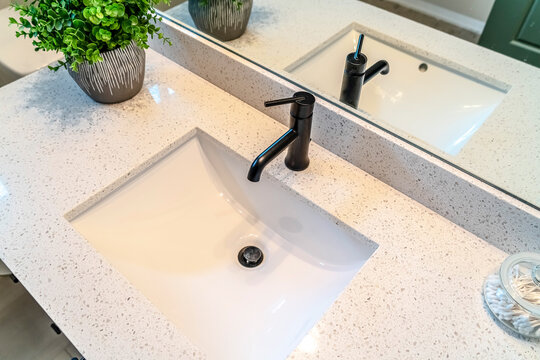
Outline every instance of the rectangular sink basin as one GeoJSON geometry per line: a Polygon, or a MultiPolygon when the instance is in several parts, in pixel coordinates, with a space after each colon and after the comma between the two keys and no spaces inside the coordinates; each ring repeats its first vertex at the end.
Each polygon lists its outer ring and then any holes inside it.
{"type": "Polygon", "coordinates": [[[259,183],[251,183],[245,178],[250,163],[203,132],[197,130],[196,134],[171,153],[123,185],[70,222],[74,227],[211,359],[285,359],[339,295],[378,246],[265,174],[259,183]],[[251,269],[242,266],[238,260],[239,251],[246,246],[255,246],[261,249],[264,257],[260,265],[251,269]]]}
{"type": "MultiPolygon", "coordinates": [[[[417,56],[407,53],[366,35],[362,51],[368,57],[368,67],[379,60],[387,60],[390,65],[390,73],[384,76],[379,74],[363,87],[358,108],[369,114],[384,127],[388,127],[403,136],[402,132],[417,138],[451,155],[456,155],[490,115],[502,100],[506,92],[491,85],[474,79],[466,75],[417,56]]],[[[301,82],[325,94],[339,99],[346,55],[355,51],[360,32],[353,24],[292,64],[285,69],[301,82]]]]}

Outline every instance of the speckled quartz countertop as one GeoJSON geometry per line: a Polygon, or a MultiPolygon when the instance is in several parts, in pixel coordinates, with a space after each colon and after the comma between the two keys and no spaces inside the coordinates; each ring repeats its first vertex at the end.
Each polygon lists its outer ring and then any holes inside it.
{"type": "MultiPolygon", "coordinates": [[[[152,51],[148,51],[146,81],[141,93],[127,103],[105,106],[94,103],[78,88],[65,71],[54,73],[43,70],[0,89],[0,108],[0,256],[74,344],[89,359],[191,359],[206,358],[172,324],[70,226],[64,215],[90,198],[98,199],[104,188],[118,180],[198,127],[247,159],[251,159],[285,131],[284,126],[152,51]]],[[[540,345],[512,337],[493,322],[483,307],[481,288],[485,276],[494,271],[506,254],[313,143],[310,151],[311,165],[305,172],[295,173],[287,170],[279,159],[268,166],[267,173],[377,243],[379,248],[310,333],[317,344],[308,351],[294,350],[289,359],[538,359],[540,345]]]]}
{"type": "MultiPolygon", "coordinates": [[[[291,79],[295,77],[283,70],[290,65],[351,24],[358,23],[369,36],[374,36],[389,43],[397,43],[401,48],[503,88],[509,89],[502,102],[456,156],[452,156],[387,124],[382,125],[476,175],[540,207],[540,112],[539,69],[444,33],[356,0],[329,1],[325,0],[256,0],[254,4],[251,18],[246,32],[242,37],[224,44],[237,52],[291,79]]],[[[185,2],[167,11],[168,15],[194,27],[185,2]]],[[[376,123],[382,122],[363,112],[364,117],[376,123]]]]}

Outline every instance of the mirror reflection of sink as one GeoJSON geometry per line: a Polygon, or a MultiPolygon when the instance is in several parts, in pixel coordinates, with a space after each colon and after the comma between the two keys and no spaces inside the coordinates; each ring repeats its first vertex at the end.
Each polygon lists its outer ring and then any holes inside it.
{"type": "MultiPolygon", "coordinates": [[[[362,90],[359,108],[374,117],[374,119],[388,124],[392,127],[415,137],[451,155],[457,155],[465,144],[491,114],[504,97],[505,91],[429,61],[402,51],[366,35],[362,52],[368,57],[368,67],[378,60],[387,60],[390,65],[390,73],[384,76],[378,75],[365,85],[362,90]]],[[[342,79],[346,56],[355,50],[360,32],[352,25],[311,52],[303,56],[285,69],[301,82],[339,100],[342,79]]]]}
{"type": "Polygon", "coordinates": [[[250,163],[201,131],[197,131],[196,135],[165,157],[71,221],[74,227],[211,359],[283,359],[293,350],[337,297],[376,249],[376,244],[343,225],[338,225],[335,219],[268,176],[259,183],[251,183],[245,178],[250,163]],[[238,251],[248,245],[255,245],[264,252],[263,264],[253,268],[242,267],[238,261],[238,251]]]}

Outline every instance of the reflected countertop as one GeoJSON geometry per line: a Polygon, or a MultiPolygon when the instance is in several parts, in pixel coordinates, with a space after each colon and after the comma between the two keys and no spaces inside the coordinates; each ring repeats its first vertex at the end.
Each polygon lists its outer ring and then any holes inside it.
{"type": "MultiPolygon", "coordinates": [[[[198,128],[206,132],[247,159],[251,159],[285,131],[286,127],[149,49],[147,53],[147,73],[143,91],[132,100],[116,105],[101,105],[94,102],[81,91],[64,70],[54,74],[44,69],[0,89],[0,145],[0,256],[76,347],[89,359],[202,359],[205,355],[198,349],[80,235],[71,226],[64,216],[88,199],[99,200],[106,188],[198,128]]],[[[379,245],[378,249],[309,334],[307,341],[290,355],[289,359],[517,359],[537,359],[540,345],[512,337],[491,319],[483,305],[481,289],[485,277],[496,269],[506,254],[317,145],[313,144],[310,151],[311,163],[307,170],[295,174],[284,167],[281,158],[268,165],[268,173],[379,245]]]]}
{"type": "MultiPolygon", "coordinates": [[[[284,70],[289,66],[353,23],[358,24],[368,35],[389,43],[398,43],[401,49],[487,82],[509,90],[503,100],[457,155],[451,155],[388,124],[381,125],[485,180],[535,205],[540,206],[540,108],[540,90],[540,69],[405,18],[356,0],[323,1],[303,0],[256,0],[253,5],[252,15],[245,34],[238,39],[225,43],[227,47],[289,78],[302,82],[284,70]]],[[[167,10],[167,15],[193,27],[193,22],[187,10],[187,2],[167,10]]],[[[375,123],[382,123],[363,111],[362,116],[375,123]]],[[[445,90],[441,84],[441,94],[445,90]]]]}

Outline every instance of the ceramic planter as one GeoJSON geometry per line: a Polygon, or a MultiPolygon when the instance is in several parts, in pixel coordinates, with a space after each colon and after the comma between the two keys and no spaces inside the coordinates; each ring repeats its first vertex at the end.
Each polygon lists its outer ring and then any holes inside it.
{"type": "Polygon", "coordinates": [[[245,32],[250,16],[253,3],[253,0],[241,0],[242,4],[240,7],[231,0],[208,0],[207,5],[201,5],[199,0],[189,0],[189,12],[194,22],[198,29],[222,41],[227,41],[235,39],[239,37],[245,32]]]}
{"type": "Polygon", "coordinates": [[[72,71],[68,65],[68,72],[74,80],[87,95],[97,102],[104,103],[117,103],[128,100],[136,95],[141,89],[143,84],[145,71],[145,52],[133,42],[124,49],[120,48],[104,52],[101,55],[104,61],[93,64],[83,63],[78,66],[78,72],[72,71]]]}

